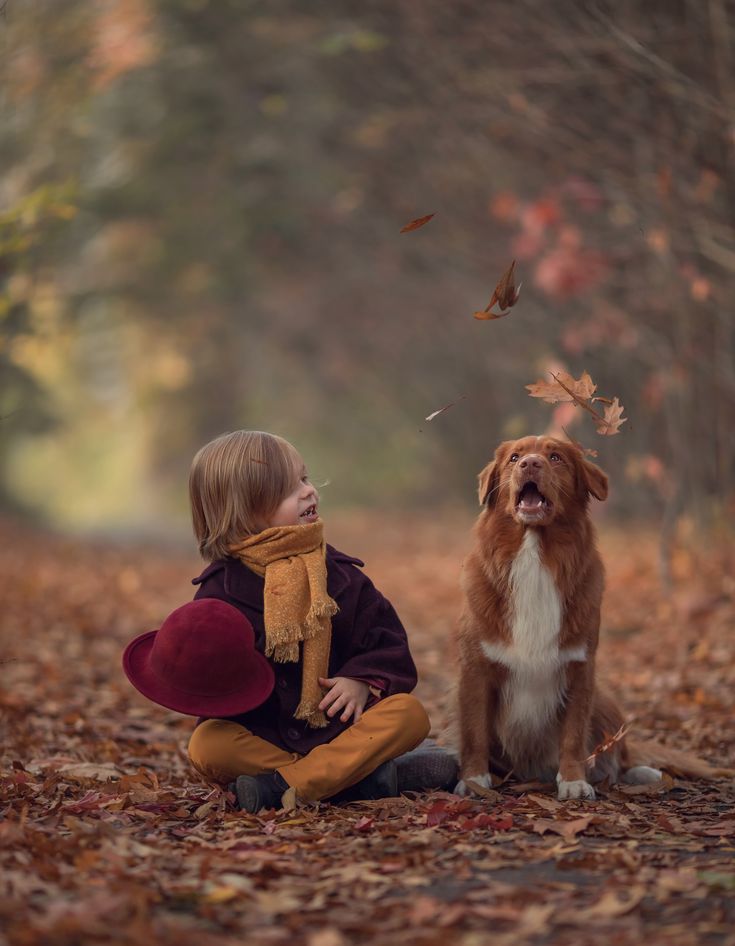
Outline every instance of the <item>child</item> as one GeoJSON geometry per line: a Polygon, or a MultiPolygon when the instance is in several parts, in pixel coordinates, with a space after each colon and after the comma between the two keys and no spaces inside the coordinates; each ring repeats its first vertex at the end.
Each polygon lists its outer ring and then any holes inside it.
{"type": "Polygon", "coordinates": [[[239,609],[254,626],[257,649],[270,661],[277,677],[273,692],[259,707],[237,716],[200,720],[189,742],[189,758],[200,773],[214,780],[234,784],[240,807],[253,812],[265,807],[279,807],[283,793],[293,787],[299,800],[378,798],[417,788],[450,788],[456,777],[456,761],[440,749],[423,749],[394,760],[418,746],[430,731],[428,716],[419,701],[409,693],[416,685],[416,673],[404,630],[393,608],[361,571],[362,562],[325,545],[318,510],[319,496],[296,449],[284,439],[264,432],[236,431],[209,442],[195,455],[190,476],[190,494],[194,529],[202,557],[211,563],[194,582],[199,588],[194,598],[218,598],[239,609]]]}

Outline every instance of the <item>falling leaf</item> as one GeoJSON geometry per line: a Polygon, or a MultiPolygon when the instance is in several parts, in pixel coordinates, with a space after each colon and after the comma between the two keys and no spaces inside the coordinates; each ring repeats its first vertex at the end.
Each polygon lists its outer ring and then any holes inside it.
{"type": "Polygon", "coordinates": [[[436,214],[432,213],[413,220],[401,228],[400,233],[410,232],[418,229],[426,225],[436,214]]]}
{"type": "Polygon", "coordinates": [[[617,434],[621,425],[628,420],[622,416],[624,408],[619,402],[616,396],[610,405],[606,406],[604,412],[604,416],[597,424],[597,432],[603,435],[611,436],[617,434]]]}
{"type": "Polygon", "coordinates": [[[473,317],[479,320],[490,320],[504,317],[517,302],[520,294],[520,283],[517,289],[514,284],[514,276],[515,260],[513,260],[509,267],[503,275],[496,286],[488,306],[481,312],[475,312],[473,317]],[[490,310],[497,303],[500,308],[500,313],[494,313],[490,310]]]}
{"type": "Polygon", "coordinates": [[[624,408],[616,397],[611,400],[601,396],[594,396],[596,386],[586,370],[578,380],[563,370],[552,374],[552,382],[539,379],[536,383],[526,386],[530,396],[543,399],[546,403],[572,402],[594,416],[598,434],[611,436],[619,432],[619,427],[628,419],[621,416],[624,408]],[[607,405],[602,416],[593,406],[593,402],[601,402],[607,405]]]}
{"type": "Polygon", "coordinates": [[[550,382],[539,379],[535,384],[525,385],[531,397],[542,398],[546,403],[569,402],[585,402],[590,400],[596,390],[596,386],[586,370],[578,380],[566,372],[561,370],[552,375],[553,380],[550,382]]]}
{"type": "Polygon", "coordinates": [[[455,402],[451,402],[443,407],[433,412],[429,415],[425,417],[425,421],[430,421],[451,408],[461,401],[467,398],[467,395],[462,395],[455,402]]]}

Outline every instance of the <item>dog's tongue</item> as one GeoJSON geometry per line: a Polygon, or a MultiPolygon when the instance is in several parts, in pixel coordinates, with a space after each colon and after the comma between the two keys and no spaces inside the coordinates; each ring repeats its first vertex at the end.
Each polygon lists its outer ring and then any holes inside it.
{"type": "Polygon", "coordinates": [[[520,507],[527,509],[534,509],[542,505],[543,499],[535,484],[529,482],[523,489],[520,500],[520,507]]]}

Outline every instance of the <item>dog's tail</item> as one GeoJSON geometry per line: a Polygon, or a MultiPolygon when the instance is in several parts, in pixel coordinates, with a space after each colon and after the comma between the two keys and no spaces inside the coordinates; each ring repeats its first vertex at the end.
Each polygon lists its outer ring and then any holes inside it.
{"type": "Polygon", "coordinates": [[[661,769],[676,777],[687,777],[708,779],[725,778],[735,776],[735,769],[714,766],[690,753],[662,746],[652,741],[637,740],[628,738],[626,741],[628,757],[627,762],[630,767],[641,765],[649,766],[661,769]]]}

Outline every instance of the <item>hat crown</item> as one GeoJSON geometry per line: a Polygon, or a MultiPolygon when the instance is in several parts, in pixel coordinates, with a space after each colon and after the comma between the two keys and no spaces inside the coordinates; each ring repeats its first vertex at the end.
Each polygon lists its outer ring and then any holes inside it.
{"type": "Polygon", "coordinates": [[[173,683],[179,691],[193,695],[226,695],[241,688],[244,674],[255,653],[255,637],[252,624],[237,608],[218,599],[198,599],[177,608],[165,619],[155,637],[150,655],[150,670],[163,682],[173,683]]]}

